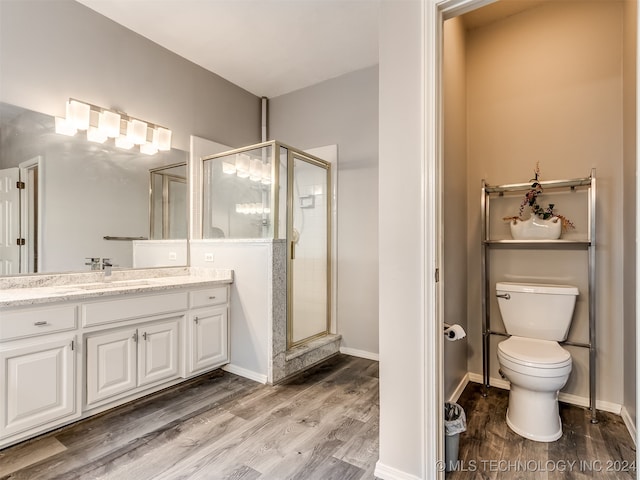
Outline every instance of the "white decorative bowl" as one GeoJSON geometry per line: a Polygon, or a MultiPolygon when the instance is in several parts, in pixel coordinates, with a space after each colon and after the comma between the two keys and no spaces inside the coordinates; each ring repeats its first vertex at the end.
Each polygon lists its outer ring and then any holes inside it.
{"type": "Polygon", "coordinates": [[[548,219],[543,219],[532,214],[529,219],[523,221],[518,219],[512,220],[510,223],[511,234],[514,240],[550,240],[559,239],[561,235],[562,225],[562,221],[557,217],[552,217],[548,219]]]}

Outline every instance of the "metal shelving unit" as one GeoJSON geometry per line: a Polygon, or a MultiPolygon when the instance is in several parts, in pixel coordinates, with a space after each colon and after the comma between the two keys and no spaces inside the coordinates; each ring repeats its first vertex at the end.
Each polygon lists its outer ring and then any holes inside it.
{"type": "Polygon", "coordinates": [[[483,381],[486,391],[490,386],[490,341],[491,335],[509,336],[506,333],[492,330],[490,319],[490,250],[495,249],[556,249],[587,250],[588,256],[589,342],[585,343],[565,341],[564,345],[589,348],[589,406],[592,423],[597,423],[596,412],[596,272],[595,252],[596,238],[595,232],[596,220],[596,182],[595,169],[592,168],[590,177],[566,180],[540,182],[545,192],[566,190],[587,189],[587,214],[588,226],[585,239],[554,240],[526,240],[494,239],[490,238],[490,203],[492,196],[503,196],[507,193],[525,192],[531,189],[531,183],[491,186],[482,181],[481,211],[482,219],[482,247],[481,252],[482,274],[483,357],[483,381]]]}

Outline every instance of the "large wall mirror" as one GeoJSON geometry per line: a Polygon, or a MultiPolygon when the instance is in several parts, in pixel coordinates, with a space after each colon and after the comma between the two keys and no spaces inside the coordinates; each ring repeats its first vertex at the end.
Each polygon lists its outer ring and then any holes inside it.
{"type": "Polygon", "coordinates": [[[174,149],[148,156],[137,151],[119,149],[108,143],[100,144],[89,142],[83,134],[72,137],[55,134],[54,117],[0,102],[0,275],[87,271],[91,269],[87,258],[109,258],[118,268],[132,268],[186,265],[187,201],[187,152],[174,149]]]}

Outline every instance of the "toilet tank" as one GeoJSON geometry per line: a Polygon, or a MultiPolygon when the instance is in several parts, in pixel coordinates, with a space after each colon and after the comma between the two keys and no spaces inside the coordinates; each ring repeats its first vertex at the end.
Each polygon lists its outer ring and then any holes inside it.
{"type": "Polygon", "coordinates": [[[576,299],[579,293],[578,288],[570,285],[558,285],[527,283],[497,282],[496,287],[496,294],[501,315],[508,334],[524,337],[555,341],[562,341],[566,340],[573,315],[576,299]]]}

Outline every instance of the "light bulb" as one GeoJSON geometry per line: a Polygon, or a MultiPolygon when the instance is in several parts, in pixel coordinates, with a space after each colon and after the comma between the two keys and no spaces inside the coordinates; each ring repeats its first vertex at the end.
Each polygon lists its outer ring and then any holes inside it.
{"type": "Polygon", "coordinates": [[[118,138],[120,134],[120,122],[121,118],[119,114],[106,110],[105,110],[99,114],[98,128],[108,137],[111,138],[118,138]]]}
{"type": "Polygon", "coordinates": [[[146,143],[147,137],[147,123],[134,119],[133,119],[128,122],[127,129],[127,135],[132,142],[137,145],[141,145],[146,143]]]}
{"type": "Polygon", "coordinates": [[[237,154],[236,159],[236,170],[237,176],[241,178],[245,178],[249,177],[250,171],[250,157],[246,154],[237,154]]]}
{"type": "Polygon", "coordinates": [[[261,183],[265,185],[269,185],[272,183],[271,176],[271,165],[266,163],[262,165],[261,183]]]}
{"type": "Polygon", "coordinates": [[[77,130],[73,124],[68,120],[64,118],[60,117],[55,117],[55,132],[59,134],[70,136],[74,136],[77,132],[77,130]]]}
{"type": "Polygon", "coordinates": [[[168,129],[160,127],[158,127],[154,130],[157,132],[158,140],[157,142],[158,150],[163,151],[169,151],[171,148],[171,143],[172,131],[168,129]]]}
{"type": "Polygon", "coordinates": [[[141,145],[140,146],[140,152],[147,155],[153,155],[157,153],[159,149],[152,143],[148,142],[141,145]]]}
{"type": "Polygon", "coordinates": [[[67,114],[66,118],[70,121],[77,130],[86,130],[89,128],[90,118],[90,105],[74,100],[70,100],[67,104],[67,114]]]}
{"type": "Polygon", "coordinates": [[[87,140],[97,143],[104,143],[107,139],[107,135],[103,132],[97,127],[90,126],[87,130],[87,140]]]}
{"type": "Polygon", "coordinates": [[[115,144],[118,148],[127,149],[131,149],[134,145],[134,144],[127,135],[122,135],[115,139],[115,144]]]}
{"type": "Polygon", "coordinates": [[[251,160],[250,169],[250,175],[249,177],[251,181],[255,181],[256,182],[261,181],[262,177],[262,163],[260,159],[253,159],[251,160]]]}
{"type": "Polygon", "coordinates": [[[222,161],[222,169],[223,173],[228,174],[235,174],[236,172],[236,166],[234,163],[222,161]]]}

